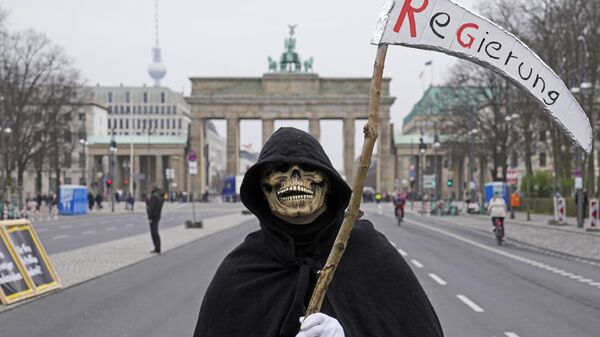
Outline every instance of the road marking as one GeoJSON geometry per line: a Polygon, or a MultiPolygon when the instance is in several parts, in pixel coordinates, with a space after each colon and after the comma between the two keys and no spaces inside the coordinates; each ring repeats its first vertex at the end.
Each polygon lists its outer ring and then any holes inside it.
{"type": "Polygon", "coordinates": [[[511,332],[505,332],[506,337],[519,337],[519,335],[515,334],[517,333],[511,332]]]}
{"type": "Polygon", "coordinates": [[[93,225],[90,223],[84,223],[80,225],[84,227],[85,227],[93,225]]]}
{"type": "Polygon", "coordinates": [[[422,264],[418,261],[414,259],[411,260],[411,261],[415,266],[419,268],[423,268],[424,267],[423,264],[422,264]]]}
{"type": "Polygon", "coordinates": [[[467,297],[464,295],[458,294],[457,297],[460,300],[465,304],[470,307],[473,311],[478,312],[484,312],[484,310],[479,306],[472,301],[467,297]]]}
{"type": "Polygon", "coordinates": [[[64,225],[59,227],[61,229],[67,229],[72,228],[72,225],[64,225]]]}
{"type": "MultiPolygon", "coordinates": [[[[418,222],[411,219],[408,221],[416,225],[432,231],[437,232],[482,249],[528,264],[553,273],[559,275],[567,277],[571,279],[578,280],[583,279],[584,277],[543,263],[527,258],[522,257],[499,249],[493,248],[450,232],[418,222]]],[[[584,283],[592,286],[594,282],[584,283]]]]}
{"type": "Polygon", "coordinates": [[[40,233],[38,232],[44,232],[48,230],[47,228],[38,228],[40,229],[36,229],[36,232],[40,233]]]}
{"type": "Polygon", "coordinates": [[[95,233],[95,231],[93,230],[89,230],[91,231],[86,231],[82,232],[82,235],[87,235],[95,233]]]}
{"type": "Polygon", "coordinates": [[[106,231],[112,231],[116,229],[115,227],[110,227],[106,228],[106,231]]]}
{"type": "Polygon", "coordinates": [[[66,238],[70,237],[68,236],[70,235],[60,235],[52,237],[53,240],[61,239],[66,238]]]}
{"type": "Polygon", "coordinates": [[[406,256],[408,255],[405,251],[401,249],[397,249],[397,250],[402,256],[406,256]]]}
{"type": "Polygon", "coordinates": [[[134,224],[130,223],[125,226],[126,227],[130,227],[134,226],[134,224]]]}
{"type": "Polygon", "coordinates": [[[445,281],[441,278],[435,274],[434,273],[430,273],[429,276],[436,282],[441,285],[447,285],[447,282],[445,281]]]}

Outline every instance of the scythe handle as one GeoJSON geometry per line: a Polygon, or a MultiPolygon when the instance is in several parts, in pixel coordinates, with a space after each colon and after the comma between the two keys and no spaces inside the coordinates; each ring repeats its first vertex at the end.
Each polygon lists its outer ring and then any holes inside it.
{"type": "Polygon", "coordinates": [[[334,273],[346,248],[349,237],[356,221],[362,213],[359,209],[365,180],[370,164],[374,146],[378,135],[379,114],[381,87],[384,66],[387,49],[387,44],[380,44],[377,49],[370,92],[369,115],[368,120],[363,129],[364,139],[360,160],[357,168],[352,187],[352,194],[348,208],[345,214],[344,219],[326,263],[323,269],[319,272],[319,276],[308,307],[306,312],[306,316],[320,311],[328,287],[333,278],[334,273]]]}

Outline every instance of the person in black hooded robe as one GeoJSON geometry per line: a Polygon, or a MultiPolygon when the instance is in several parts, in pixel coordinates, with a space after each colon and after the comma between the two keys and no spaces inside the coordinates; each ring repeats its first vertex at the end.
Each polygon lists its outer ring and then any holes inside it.
{"type": "Polygon", "coordinates": [[[248,235],[244,241],[226,257],[218,269],[204,296],[194,336],[199,337],[286,337],[300,336],[367,337],[441,337],[443,333],[437,316],[424,291],[407,263],[383,235],[375,230],[371,222],[361,219],[356,222],[344,254],[326,294],[320,313],[309,316],[300,327],[301,318],[304,314],[317,280],[317,273],[324,265],[341,224],[351,195],[351,189],[334,168],[318,141],[308,133],[292,128],[280,128],[266,142],[256,163],[246,173],[241,186],[241,201],[260,220],[260,229],[248,235]],[[316,171],[326,178],[312,183],[312,192],[318,189],[318,185],[326,189],[324,205],[302,221],[281,215],[270,207],[270,195],[292,198],[287,182],[273,185],[264,182],[272,175],[290,175],[289,179],[304,179],[316,171]]]}

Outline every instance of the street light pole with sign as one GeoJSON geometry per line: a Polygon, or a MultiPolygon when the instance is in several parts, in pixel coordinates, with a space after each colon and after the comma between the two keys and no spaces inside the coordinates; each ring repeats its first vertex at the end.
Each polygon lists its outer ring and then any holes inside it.
{"type": "Polygon", "coordinates": [[[193,218],[192,220],[195,225],[196,221],[195,203],[194,188],[194,176],[198,174],[197,157],[196,153],[192,150],[190,150],[188,154],[188,162],[189,168],[188,166],[190,176],[192,176],[191,183],[191,189],[190,193],[192,200],[193,218]]]}

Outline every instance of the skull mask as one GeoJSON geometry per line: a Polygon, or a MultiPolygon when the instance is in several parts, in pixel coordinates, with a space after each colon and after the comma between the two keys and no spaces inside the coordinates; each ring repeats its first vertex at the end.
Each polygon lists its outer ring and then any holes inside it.
{"type": "Polygon", "coordinates": [[[278,163],[267,166],[263,171],[261,181],[262,190],[274,215],[289,223],[296,224],[308,224],[314,220],[325,211],[327,206],[325,198],[328,191],[329,185],[328,177],[322,172],[309,166],[298,164],[278,163]]]}

